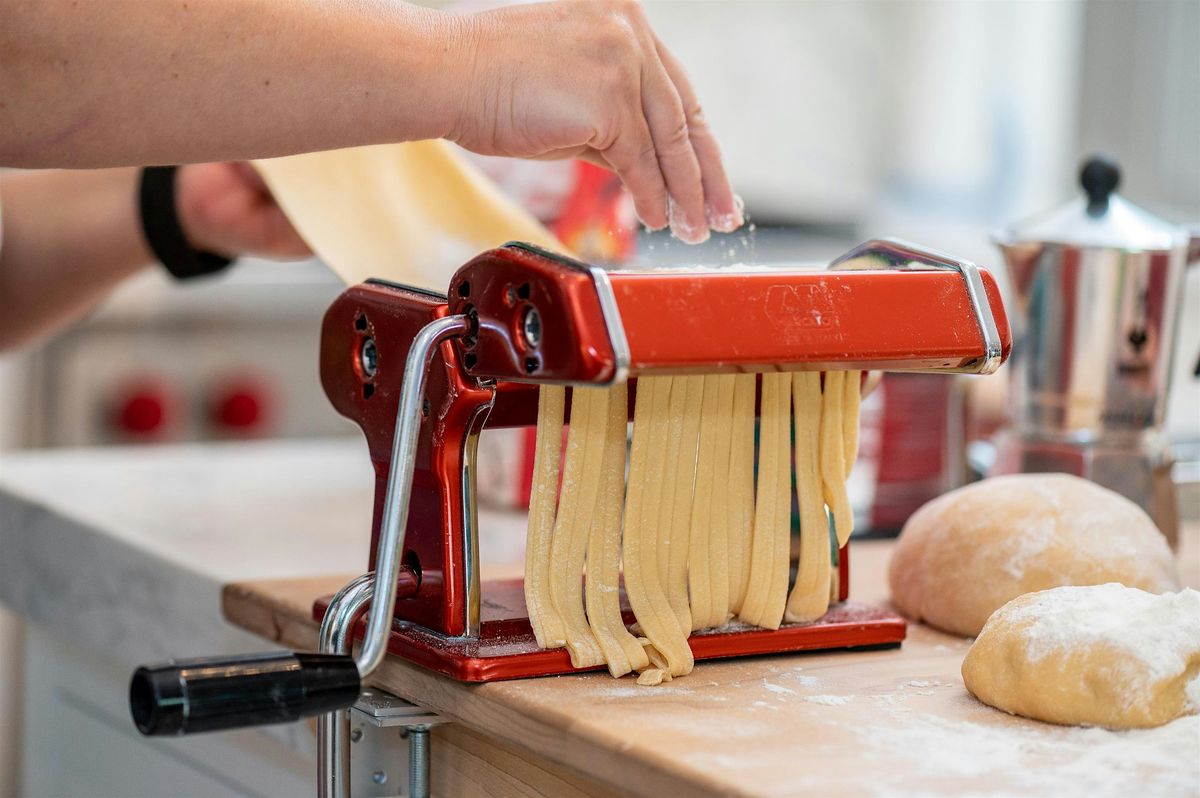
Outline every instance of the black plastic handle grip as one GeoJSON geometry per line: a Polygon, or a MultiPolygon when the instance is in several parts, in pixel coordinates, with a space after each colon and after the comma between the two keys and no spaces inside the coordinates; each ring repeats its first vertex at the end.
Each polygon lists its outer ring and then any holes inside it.
{"type": "Polygon", "coordinates": [[[350,706],[357,700],[361,685],[354,659],[347,655],[280,651],[221,658],[204,658],[169,662],[137,668],[130,683],[130,706],[133,719],[140,733],[149,736],[179,735],[286,722],[350,706]]]}

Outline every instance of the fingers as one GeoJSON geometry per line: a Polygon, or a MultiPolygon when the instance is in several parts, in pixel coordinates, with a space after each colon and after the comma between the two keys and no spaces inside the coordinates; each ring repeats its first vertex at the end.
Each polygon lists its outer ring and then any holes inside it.
{"type": "Polygon", "coordinates": [[[639,214],[650,226],[660,226],[647,220],[648,213],[658,219],[660,180],[666,201],[666,219],[675,235],[686,242],[698,243],[708,238],[709,228],[729,233],[744,223],[741,207],[730,186],[719,147],[705,118],[693,87],[680,63],[656,37],[636,6],[633,22],[642,59],[641,82],[641,107],[649,137],[640,129],[633,132],[633,140],[638,142],[636,156],[627,151],[619,154],[629,165],[617,169],[634,195],[639,214]]]}
{"type": "Polygon", "coordinates": [[[690,138],[688,121],[680,94],[654,50],[648,53],[643,73],[642,107],[651,136],[658,164],[668,192],[668,216],[672,232],[683,241],[696,244],[707,239],[709,234],[701,169],[690,138]]]}
{"type": "Polygon", "coordinates": [[[700,169],[707,223],[711,228],[720,232],[731,232],[741,226],[744,221],[740,202],[736,199],[726,173],[718,144],[706,120],[695,92],[684,70],[672,53],[655,37],[657,53],[679,96],[686,116],[689,139],[700,169]]]}
{"type": "Polygon", "coordinates": [[[643,223],[652,230],[665,228],[669,224],[667,185],[664,179],[649,128],[639,116],[634,116],[631,126],[633,130],[621,136],[607,149],[600,152],[606,164],[615,171],[633,196],[636,213],[643,223]]]}
{"type": "Polygon", "coordinates": [[[272,204],[262,210],[262,243],[263,253],[280,258],[299,258],[311,256],[313,251],[300,236],[288,218],[278,206],[272,204]]]}
{"type": "Polygon", "coordinates": [[[480,27],[494,52],[484,61],[505,77],[486,102],[472,103],[472,112],[455,132],[456,141],[471,150],[524,157],[585,157],[617,172],[633,196],[638,218],[655,230],[667,226],[684,241],[699,243],[708,237],[710,229],[733,231],[743,218],[730,186],[716,141],[703,114],[692,85],[675,57],[656,38],[641,7],[632,0],[592,0],[592,2],[533,4],[488,17],[501,35],[510,26],[545,31],[554,59],[543,59],[524,37],[498,35],[496,30],[480,27]]]}

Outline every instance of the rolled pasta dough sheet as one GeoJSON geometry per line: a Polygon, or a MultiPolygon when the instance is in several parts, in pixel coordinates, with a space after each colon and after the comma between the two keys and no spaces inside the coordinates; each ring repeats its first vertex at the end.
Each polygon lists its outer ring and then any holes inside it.
{"type": "Polygon", "coordinates": [[[349,285],[376,278],[443,292],[455,270],[481,251],[515,239],[562,252],[562,246],[533,216],[506,197],[498,187],[471,164],[447,141],[435,140],[361,147],[260,160],[253,163],[283,210],[313,251],[349,285]]]}

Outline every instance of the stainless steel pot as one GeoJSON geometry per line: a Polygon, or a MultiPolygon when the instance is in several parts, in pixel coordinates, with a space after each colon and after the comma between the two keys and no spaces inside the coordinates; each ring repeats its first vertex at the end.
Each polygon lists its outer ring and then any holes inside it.
{"type": "Polygon", "coordinates": [[[1200,234],[1158,219],[1115,193],[1121,177],[1116,164],[1094,156],[1080,170],[1083,195],[1062,207],[1012,227],[995,239],[1006,259],[1015,296],[1016,338],[1010,369],[1013,393],[1012,427],[1000,442],[996,472],[1068,471],[1116,489],[1144,507],[1171,538],[1177,525],[1173,493],[1169,488],[1169,458],[1160,434],[1168,393],[1178,317],[1182,309],[1185,265],[1200,259],[1200,234]]]}

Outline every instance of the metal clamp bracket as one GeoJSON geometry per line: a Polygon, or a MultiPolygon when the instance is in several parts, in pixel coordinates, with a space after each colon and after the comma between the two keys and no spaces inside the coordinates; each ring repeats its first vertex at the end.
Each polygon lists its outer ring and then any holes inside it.
{"type": "Polygon", "coordinates": [[[430,730],[432,726],[448,722],[445,718],[409,702],[377,689],[363,690],[358,702],[351,708],[349,725],[350,791],[355,798],[390,798],[395,795],[410,798],[426,798],[430,795],[431,751],[430,730]],[[401,764],[407,759],[407,788],[402,790],[401,764]]]}
{"type": "Polygon", "coordinates": [[[352,721],[364,721],[381,728],[396,727],[428,727],[448,722],[445,718],[405,700],[374,688],[361,691],[359,699],[351,709],[352,721]]]}

